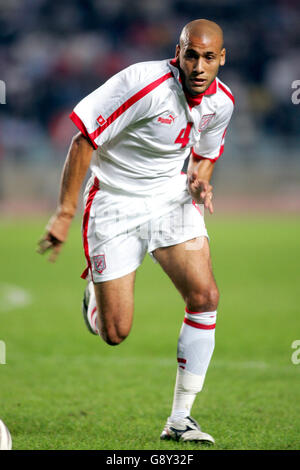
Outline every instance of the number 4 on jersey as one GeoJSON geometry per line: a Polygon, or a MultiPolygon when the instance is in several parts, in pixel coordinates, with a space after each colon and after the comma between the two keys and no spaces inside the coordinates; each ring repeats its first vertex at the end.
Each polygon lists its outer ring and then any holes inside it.
{"type": "Polygon", "coordinates": [[[177,143],[181,144],[181,148],[185,148],[189,141],[189,135],[193,124],[192,122],[188,122],[187,125],[187,127],[181,130],[178,136],[175,141],[175,143],[177,143]]]}

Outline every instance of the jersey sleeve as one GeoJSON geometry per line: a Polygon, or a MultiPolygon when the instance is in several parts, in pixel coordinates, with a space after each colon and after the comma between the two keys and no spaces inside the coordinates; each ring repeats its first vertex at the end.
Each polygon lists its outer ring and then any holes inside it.
{"type": "Polygon", "coordinates": [[[216,162],[222,154],[224,150],[225,137],[228,125],[230,121],[233,112],[234,106],[232,101],[228,100],[218,111],[217,115],[208,128],[201,132],[200,141],[194,146],[192,150],[192,154],[195,158],[200,160],[204,159],[208,159],[212,161],[212,162],[216,162]]]}
{"type": "Polygon", "coordinates": [[[149,109],[149,97],[140,96],[138,91],[141,85],[138,84],[138,79],[133,73],[122,71],[113,77],[78,103],[70,115],[71,119],[78,128],[90,141],[95,149],[117,136],[122,130],[131,124],[146,116],[149,109]]]}

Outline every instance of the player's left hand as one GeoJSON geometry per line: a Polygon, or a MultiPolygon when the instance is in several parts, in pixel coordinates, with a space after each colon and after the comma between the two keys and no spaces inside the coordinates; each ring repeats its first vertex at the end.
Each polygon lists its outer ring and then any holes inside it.
{"type": "Polygon", "coordinates": [[[212,214],[214,210],[212,201],[213,195],[212,191],[213,187],[209,183],[209,182],[205,180],[199,179],[196,172],[193,172],[188,178],[188,183],[189,191],[196,203],[203,204],[206,209],[212,214]]]}

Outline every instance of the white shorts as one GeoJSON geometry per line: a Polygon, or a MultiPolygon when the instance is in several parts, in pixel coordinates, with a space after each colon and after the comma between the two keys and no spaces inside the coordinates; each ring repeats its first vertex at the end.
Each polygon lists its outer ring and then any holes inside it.
{"type": "Polygon", "coordinates": [[[87,184],[84,196],[85,206],[82,228],[83,242],[87,265],[82,277],[91,279],[96,283],[119,278],[136,270],[142,262],[147,252],[151,255],[156,248],[175,245],[202,236],[208,236],[200,207],[192,199],[187,190],[186,183],[186,175],[182,175],[176,196],[169,199],[166,193],[150,197],[132,196],[125,195],[100,186],[98,179],[93,176],[87,184]]]}

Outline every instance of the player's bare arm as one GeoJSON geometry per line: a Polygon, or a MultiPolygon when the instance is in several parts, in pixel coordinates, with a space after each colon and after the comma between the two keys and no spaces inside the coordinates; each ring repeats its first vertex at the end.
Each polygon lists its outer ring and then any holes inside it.
{"type": "Polygon", "coordinates": [[[212,187],[210,184],[210,182],[214,167],[214,162],[208,159],[201,160],[197,159],[191,154],[187,171],[189,191],[194,200],[198,203],[203,204],[206,209],[208,209],[211,214],[213,213],[212,195],[212,187]]]}
{"type": "Polygon", "coordinates": [[[58,207],[55,213],[50,219],[46,227],[46,232],[38,244],[38,253],[42,254],[51,249],[49,261],[54,262],[59,254],[63,243],[67,238],[70,225],[76,212],[80,189],[82,185],[91,161],[92,153],[94,149],[91,144],[83,134],[78,133],[72,140],[62,173],[58,207]]]}

